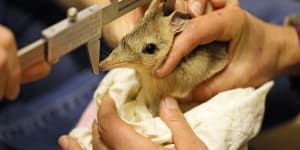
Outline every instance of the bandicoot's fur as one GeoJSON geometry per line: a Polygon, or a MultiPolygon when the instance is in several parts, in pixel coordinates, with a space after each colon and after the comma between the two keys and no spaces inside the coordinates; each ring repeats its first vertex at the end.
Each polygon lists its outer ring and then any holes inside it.
{"type": "Polygon", "coordinates": [[[187,96],[194,86],[212,76],[223,69],[227,63],[227,54],[226,50],[227,46],[225,43],[215,42],[207,45],[199,46],[183,59],[173,71],[168,76],[161,78],[157,77],[155,74],[166,58],[172,46],[175,35],[182,30],[186,21],[175,12],[165,17],[163,11],[159,4],[159,0],[154,0],[151,4],[145,15],[137,24],[133,31],[125,36],[120,43],[106,59],[99,63],[100,70],[107,70],[120,67],[128,67],[136,69],[141,76],[142,88],[137,97],[137,100],[143,99],[148,107],[152,110],[153,115],[157,115],[159,99],[163,96],[170,96],[182,98],[187,96]]]}

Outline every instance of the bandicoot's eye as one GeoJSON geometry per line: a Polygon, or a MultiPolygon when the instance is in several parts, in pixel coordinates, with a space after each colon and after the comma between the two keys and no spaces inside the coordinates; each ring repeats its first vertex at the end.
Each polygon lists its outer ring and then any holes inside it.
{"type": "Polygon", "coordinates": [[[142,52],[146,54],[154,54],[157,49],[157,46],[155,44],[151,43],[150,43],[148,44],[147,44],[145,48],[144,48],[142,52]]]}

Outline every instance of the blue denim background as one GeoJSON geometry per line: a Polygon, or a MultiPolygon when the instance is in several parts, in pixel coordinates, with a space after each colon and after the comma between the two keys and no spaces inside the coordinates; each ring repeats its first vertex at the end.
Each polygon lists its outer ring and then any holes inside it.
{"type": "MultiPolygon", "coordinates": [[[[0,150],[58,150],[57,139],[61,134],[67,133],[73,128],[85,107],[89,102],[95,89],[104,74],[97,76],[93,75],[90,70],[85,49],[82,48],[60,59],[59,63],[53,65],[53,69],[48,77],[42,80],[28,84],[22,85],[20,95],[17,101],[13,102],[9,102],[5,101],[0,103],[0,150]]],[[[40,37],[40,31],[47,26],[65,17],[65,12],[54,5],[51,0],[45,0],[41,1],[35,0],[26,1],[18,0],[0,0],[0,23],[4,24],[12,29],[16,35],[19,47],[21,47],[39,37],[40,37]]],[[[276,83],[268,97],[267,101],[266,116],[264,122],[264,127],[268,127],[295,116],[299,110],[299,104],[294,95],[290,92],[287,78],[276,78],[276,83]]],[[[241,7],[245,8],[255,15],[269,22],[282,24],[284,17],[292,13],[300,13],[300,6],[298,2],[291,0],[241,0],[241,7]]]]}

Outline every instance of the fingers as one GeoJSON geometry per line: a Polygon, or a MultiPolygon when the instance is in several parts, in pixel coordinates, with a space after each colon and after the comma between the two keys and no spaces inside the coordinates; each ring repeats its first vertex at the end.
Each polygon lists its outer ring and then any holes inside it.
{"type": "Polygon", "coordinates": [[[6,73],[7,67],[7,54],[5,50],[1,49],[0,50],[0,99],[2,99],[4,97],[5,93],[6,80],[7,72],[6,73]]]}
{"type": "MultiPolygon", "coordinates": [[[[6,89],[6,93],[5,97],[11,100],[12,100],[16,99],[18,95],[20,90],[21,74],[21,68],[19,64],[19,61],[16,55],[12,57],[12,61],[13,62],[9,63],[8,69],[9,67],[9,70],[7,74],[6,89]]],[[[14,51],[13,54],[9,54],[12,55],[16,54],[15,53],[14,51]]]]}
{"type": "MultiPolygon", "coordinates": [[[[181,12],[185,13],[189,13],[192,17],[196,17],[201,15],[205,13],[207,10],[209,5],[207,0],[190,0],[186,1],[176,1],[176,4],[175,9],[181,12]]],[[[226,0],[210,0],[211,3],[214,9],[215,7],[216,9],[225,7],[226,2],[224,1],[226,0]]]]}
{"type": "Polygon", "coordinates": [[[102,138],[106,144],[110,146],[110,147],[114,146],[123,145],[123,142],[125,137],[121,136],[113,136],[116,135],[129,135],[133,133],[133,135],[135,134],[134,131],[118,117],[114,102],[110,99],[107,99],[103,101],[100,107],[100,111],[98,112],[99,130],[101,132],[102,138]],[[120,130],[121,128],[125,130],[120,130]]]}
{"type": "MultiPolygon", "coordinates": [[[[206,44],[216,40],[223,41],[230,41],[234,36],[240,28],[237,28],[242,24],[233,20],[239,19],[243,15],[233,13],[243,13],[239,8],[234,8],[232,9],[221,9],[208,14],[203,16],[200,16],[190,20],[181,34],[175,37],[174,43],[170,52],[167,58],[161,68],[157,72],[157,76],[165,76],[169,74],[176,66],[181,60],[181,59],[187,55],[195,48],[199,45],[206,44]]],[[[234,6],[229,6],[232,7],[234,6]]]]}
{"type": "Polygon", "coordinates": [[[60,145],[62,150],[82,150],[78,142],[73,138],[69,136],[64,135],[60,137],[58,141],[59,145],[60,145]]]}
{"type": "Polygon", "coordinates": [[[93,129],[92,132],[93,137],[92,140],[93,149],[96,150],[109,150],[107,146],[105,144],[101,138],[101,136],[99,132],[97,123],[95,122],[94,121],[92,128],[93,129]]]}
{"type": "Polygon", "coordinates": [[[10,100],[12,100],[16,99],[19,93],[20,89],[21,75],[20,77],[21,73],[21,69],[17,69],[15,70],[11,70],[7,75],[7,79],[6,83],[7,83],[6,89],[6,93],[5,97],[10,100]]]}
{"type": "Polygon", "coordinates": [[[207,1],[208,0],[189,0],[188,3],[188,13],[192,15],[192,17],[194,17],[202,15],[206,9],[207,1]]]}
{"type": "MultiPolygon", "coordinates": [[[[69,136],[64,135],[59,138],[58,142],[62,150],[82,150],[81,147],[77,141],[73,138],[69,136]]],[[[96,122],[95,123],[94,121],[92,129],[93,127],[92,137],[93,135],[92,141],[93,149],[96,150],[109,150],[106,146],[101,139],[96,122]]]]}
{"type": "Polygon", "coordinates": [[[147,139],[139,134],[132,128],[127,124],[119,118],[114,102],[110,99],[105,99],[107,100],[104,100],[100,107],[100,111],[98,113],[98,118],[99,124],[98,128],[100,132],[102,138],[104,142],[109,148],[118,150],[123,149],[139,150],[140,149],[156,149],[159,147],[158,146],[154,144],[148,139],[147,139]]]}
{"type": "Polygon", "coordinates": [[[22,72],[21,68],[17,54],[17,49],[15,39],[13,33],[8,29],[3,26],[0,25],[0,55],[1,53],[0,60],[0,100],[4,97],[11,100],[15,99],[18,95],[20,90],[20,84],[22,79],[25,82],[36,80],[46,76],[49,72],[50,70],[50,66],[49,64],[45,62],[41,62],[30,68],[22,72]]]}
{"type": "Polygon", "coordinates": [[[171,130],[176,149],[180,150],[184,150],[188,149],[191,150],[195,149],[200,150],[205,150],[207,149],[205,145],[194,133],[185,119],[179,107],[177,102],[174,98],[170,97],[166,97],[165,99],[161,100],[160,105],[160,116],[170,129],[171,130]]]}
{"type": "Polygon", "coordinates": [[[1,88],[0,86],[1,91],[0,96],[6,97],[8,99],[12,100],[16,98],[19,92],[19,85],[21,78],[21,69],[17,55],[16,50],[17,50],[16,45],[16,44],[13,33],[8,29],[3,26],[0,25],[0,34],[1,32],[0,41],[0,49],[1,53],[0,62],[0,67],[1,73],[0,71],[1,76],[0,83],[1,88]]]}
{"type": "Polygon", "coordinates": [[[163,65],[157,72],[158,76],[165,76],[169,74],[176,66],[181,60],[182,58],[188,54],[196,47],[201,44],[207,43],[211,41],[216,39],[218,36],[222,34],[224,27],[222,22],[223,20],[222,18],[218,17],[212,13],[204,16],[200,16],[189,21],[186,26],[182,33],[181,33],[175,38],[174,43],[170,52],[166,60],[163,65]]]}
{"type": "MultiPolygon", "coordinates": [[[[228,4],[239,5],[239,0],[226,0],[228,4]]],[[[216,1],[218,0],[213,0],[216,1]]]]}
{"type": "Polygon", "coordinates": [[[225,7],[226,3],[226,0],[210,0],[211,3],[214,8],[216,8],[216,9],[225,7]]]}
{"type": "Polygon", "coordinates": [[[45,77],[50,73],[51,69],[51,65],[48,63],[44,61],[41,61],[33,65],[22,71],[22,83],[25,83],[34,81],[45,77]]]}
{"type": "MultiPolygon", "coordinates": [[[[208,0],[190,0],[186,1],[176,1],[175,9],[178,11],[185,13],[189,13],[192,17],[196,17],[201,15],[207,11],[208,4],[208,0]]],[[[213,8],[217,9],[225,7],[226,3],[226,1],[224,0],[210,0],[211,3],[213,8]]],[[[234,0],[234,2],[235,2],[238,0],[234,0]]]]}

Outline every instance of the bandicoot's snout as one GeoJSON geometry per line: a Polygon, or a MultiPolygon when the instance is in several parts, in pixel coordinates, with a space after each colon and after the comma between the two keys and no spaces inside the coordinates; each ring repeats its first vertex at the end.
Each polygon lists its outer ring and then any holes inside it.
{"type": "Polygon", "coordinates": [[[105,71],[109,70],[110,62],[105,59],[106,60],[104,60],[99,63],[99,67],[98,65],[100,71],[105,71]]]}
{"type": "Polygon", "coordinates": [[[105,71],[105,65],[104,65],[100,63],[99,66],[99,70],[101,71],[105,71]]]}
{"type": "Polygon", "coordinates": [[[101,71],[105,71],[110,70],[114,68],[122,67],[126,67],[127,66],[127,62],[122,60],[123,59],[113,59],[116,57],[109,57],[99,63],[99,70],[101,71]]]}

